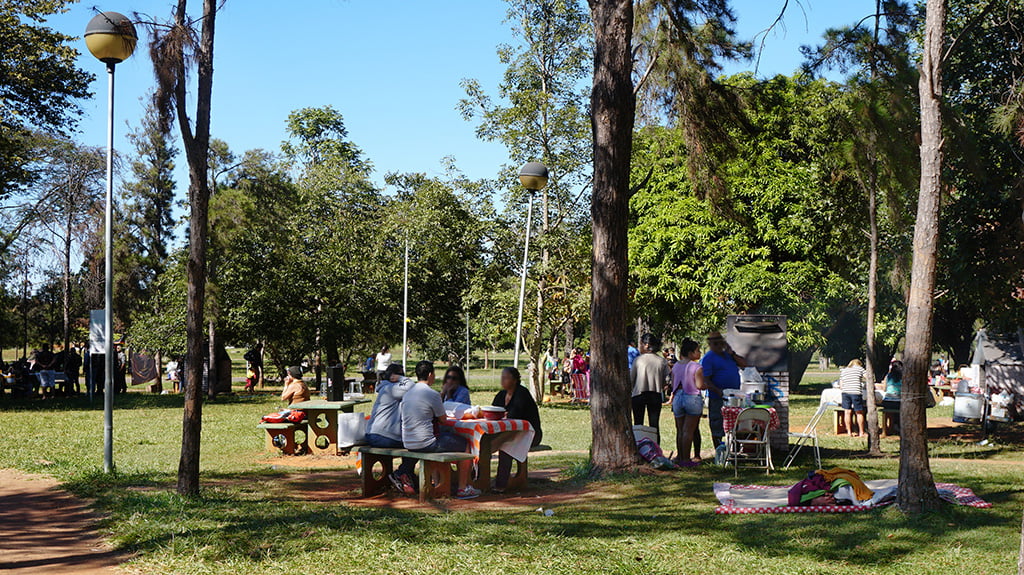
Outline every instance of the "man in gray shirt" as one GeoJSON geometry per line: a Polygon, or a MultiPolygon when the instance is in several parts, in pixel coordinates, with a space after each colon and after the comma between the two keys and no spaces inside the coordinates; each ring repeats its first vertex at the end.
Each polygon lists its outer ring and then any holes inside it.
{"type": "MultiPolygon", "coordinates": [[[[427,453],[452,452],[467,452],[468,443],[465,438],[454,433],[440,433],[440,425],[446,416],[440,393],[430,388],[436,379],[432,362],[422,361],[416,365],[417,383],[406,392],[401,401],[402,439],[405,448],[411,451],[427,453]]],[[[478,497],[482,492],[469,485],[469,478],[472,462],[467,460],[458,462],[458,490],[455,497],[462,499],[478,497]]],[[[407,476],[398,477],[404,484],[407,476]]]]}

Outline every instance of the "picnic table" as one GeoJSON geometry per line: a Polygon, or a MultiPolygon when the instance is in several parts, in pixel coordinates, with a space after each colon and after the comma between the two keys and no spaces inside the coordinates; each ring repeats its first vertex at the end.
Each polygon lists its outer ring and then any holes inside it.
{"type": "Polygon", "coordinates": [[[318,455],[338,455],[338,427],[339,413],[352,413],[356,405],[369,403],[369,399],[354,399],[343,401],[328,401],[315,399],[291,404],[288,409],[304,411],[308,420],[309,446],[311,453],[318,455]]]}
{"type": "Polygon", "coordinates": [[[525,486],[528,474],[527,459],[536,432],[528,421],[520,419],[487,420],[481,419],[459,420],[449,419],[442,423],[468,440],[470,452],[475,458],[477,473],[473,486],[484,491],[490,489],[492,457],[497,450],[509,455],[518,463],[515,475],[510,478],[508,488],[515,489],[525,486]]]}
{"type": "MultiPolygon", "coordinates": [[[[739,414],[746,408],[738,407],[722,406],[723,426],[723,430],[727,433],[732,430],[735,425],[736,420],[739,414]]],[[[769,413],[770,419],[769,426],[769,430],[777,429],[780,425],[779,417],[777,411],[773,408],[770,407],[766,408],[769,413]]]]}

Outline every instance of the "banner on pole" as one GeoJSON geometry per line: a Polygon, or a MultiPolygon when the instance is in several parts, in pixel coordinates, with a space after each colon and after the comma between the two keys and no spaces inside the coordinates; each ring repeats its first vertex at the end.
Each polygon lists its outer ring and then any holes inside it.
{"type": "Polygon", "coordinates": [[[105,354],[105,310],[90,310],[90,354],[105,354]]]}

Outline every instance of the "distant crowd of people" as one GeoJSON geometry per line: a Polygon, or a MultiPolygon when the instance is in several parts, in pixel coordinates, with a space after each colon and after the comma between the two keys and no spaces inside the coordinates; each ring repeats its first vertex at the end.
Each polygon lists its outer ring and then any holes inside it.
{"type": "MultiPolygon", "coordinates": [[[[56,396],[70,396],[82,393],[81,379],[85,379],[85,392],[90,393],[103,393],[105,385],[103,354],[91,354],[87,346],[77,344],[55,351],[50,344],[44,344],[41,348],[35,349],[28,355],[10,363],[0,361],[1,395],[8,392],[13,397],[18,397],[51,399],[56,396]]],[[[128,360],[122,342],[115,345],[115,366],[113,374],[114,389],[117,394],[127,391],[128,360]]]]}

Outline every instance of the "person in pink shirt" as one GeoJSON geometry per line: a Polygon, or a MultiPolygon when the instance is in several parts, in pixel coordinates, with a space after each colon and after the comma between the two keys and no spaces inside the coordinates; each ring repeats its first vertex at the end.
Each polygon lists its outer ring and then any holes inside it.
{"type": "MultiPolygon", "coordinates": [[[[700,464],[689,457],[694,444],[694,438],[703,412],[704,402],[701,392],[706,388],[702,367],[700,362],[701,352],[699,344],[694,340],[687,338],[680,344],[681,360],[676,363],[671,372],[672,407],[676,425],[677,456],[675,463],[683,467],[692,467],[700,464]]],[[[699,446],[696,453],[699,457],[699,446]]]]}

